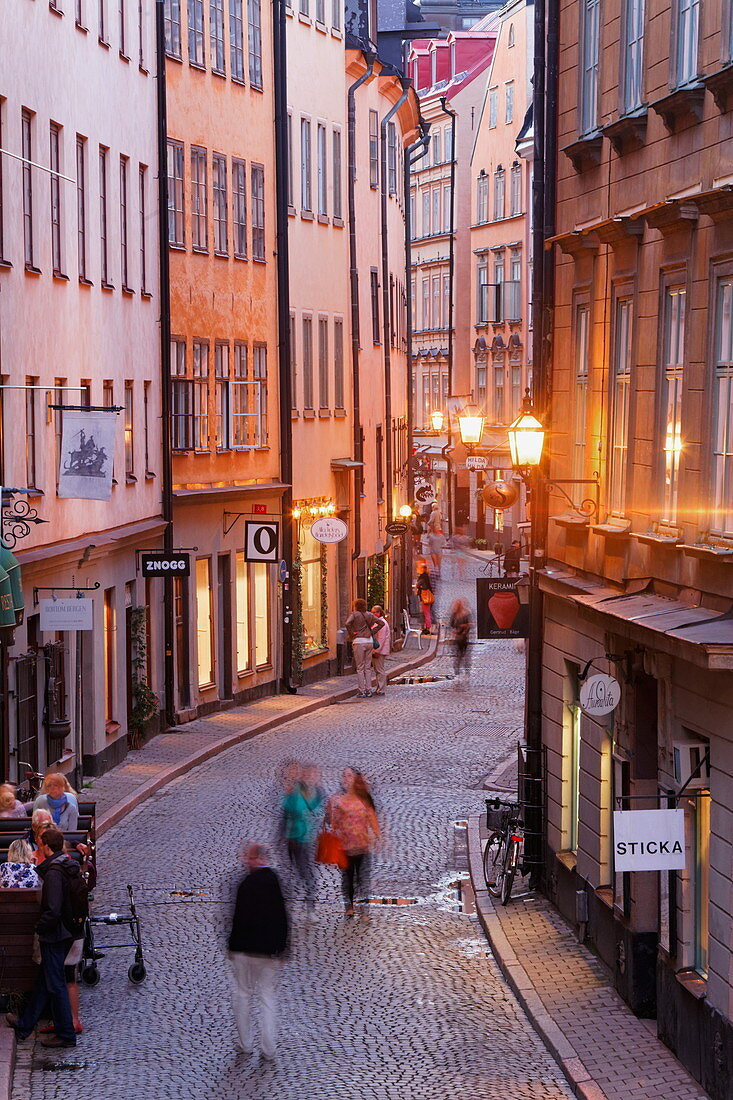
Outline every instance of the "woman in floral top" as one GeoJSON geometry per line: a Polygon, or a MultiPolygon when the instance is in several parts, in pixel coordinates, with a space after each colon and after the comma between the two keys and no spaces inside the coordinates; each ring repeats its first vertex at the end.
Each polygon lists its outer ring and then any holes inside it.
{"type": "MultiPolygon", "coordinates": [[[[342,872],[342,889],[347,917],[354,917],[355,888],[358,882],[359,893],[364,897],[368,894],[368,885],[370,856],[380,836],[380,829],[373,800],[364,776],[353,768],[345,768],[342,777],[342,792],[332,797],[327,805],[326,820],[337,836],[348,858],[348,865],[342,872]]],[[[369,920],[366,909],[362,908],[362,920],[369,920]]]]}
{"type": "Polygon", "coordinates": [[[40,882],[33,863],[33,852],[27,841],[19,839],[14,841],[8,849],[8,861],[0,865],[0,888],[24,888],[33,889],[40,888],[40,882]]]}

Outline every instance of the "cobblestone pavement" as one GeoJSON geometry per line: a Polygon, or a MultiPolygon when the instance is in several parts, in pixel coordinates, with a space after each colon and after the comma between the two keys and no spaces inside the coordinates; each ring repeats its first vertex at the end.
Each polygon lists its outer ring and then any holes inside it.
{"type": "MultiPolygon", "coordinates": [[[[125,976],[132,950],[109,951],[100,964],[101,984],[82,993],[85,1033],[75,1051],[52,1052],[20,1043],[13,1100],[53,1100],[70,1092],[84,1100],[190,1100],[203,1094],[227,1100],[549,1100],[571,1096],[558,1068],[533,1031],[500,974],[474,917],[458,910],[456,883],[466,870],[465,830],[453,826],[482,808],[482,781],[512,755],[521,723],[521,659],[509,643],[477,643],[470,687],[458,691],[448,682],[390,687],[386,698],[351,701],[305,716],[231,749],[165,788],[105,835],[100,846],[101,883],[96,897],[96,911],[125,910],[125,883],[135,884],[143,926],[149,978],[133,987],[125,976]],[[222,902],[235,879],[235,850],[243,837],[272,837],[275,817],[274,769],[287,756],[318,762],[330,793],[345,764],[359,766],[372,779],[386,834],[385,848],[375,859],[371,895],[419,899],[417,905],[372,905],[372,923],[345,921],[333,872],[322,868],[315,923],[304,923],[300,899],[293,899],[294,935],[292,958],[283,965],[280,995],[281,1032],[275,1066],[235,1053],[228,966],[222,948],[227,908],[222,902]]],[[[465,563],[465,582],[447,579],[439,596],[439,612],[480,567],[465,563]]],[[[430,665],[430,672],[447,673],[451,658],[442,654],[430,665]]]]}

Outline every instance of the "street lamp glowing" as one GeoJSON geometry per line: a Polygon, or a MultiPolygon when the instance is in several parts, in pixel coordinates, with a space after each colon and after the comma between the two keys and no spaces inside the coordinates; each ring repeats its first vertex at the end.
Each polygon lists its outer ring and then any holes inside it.
{"type": "Polygon", "coordinates": [[[528,391],[523,403],[522,411],[508,429],[509,445],[513,467],[520,469],[539,466],[541,460],[544,443],[545,429],[534,413],[528,391]]]}
{"type": "Polygon", "coordinates": [[[301,515],[301,511],[300,507],[296,506],[292,508],[292,517],[297,520],[301,515]]]}
{"type": "Polygon", "coordinates": [[[485,419],[476,406],[467,405],[463,412],[458,416],[460,435],[464,445],[469,446],[476,445],[480,443],[483,433],[485,419]]]}
{"type": "Polygon", "coordinates": [[[408,503],[400,507],[399,512],[400,516],[404,519],[409,519],[412,514],[412,508],[408,503]]]}
{"type": "Polygon", "coordinates": [[[437,434],[443,430],[445,419],[444,413],[440,410],[435,410],[430,415],[430,419],[432,428],[437,434]]]}

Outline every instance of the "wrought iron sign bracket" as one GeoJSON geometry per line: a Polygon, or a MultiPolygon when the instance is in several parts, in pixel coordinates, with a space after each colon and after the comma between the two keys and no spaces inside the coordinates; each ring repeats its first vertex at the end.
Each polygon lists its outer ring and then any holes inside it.
{"type": "Polygon", "coordinates": [[[77,594],[77,598],[82,598],[81,593],[89,591],[97,591],[100,587],[100,582],[96,581],[93,585],[81,586],[82,585],[62,586],[34,586],[33,591],[33,598],[34,606],[38,606],[38,594],[41,592],[50,592],[55,594],[57,592],[73,592],[77,594]]]}
{"type": "Polygon", "coordinates": [[[249,517],[266,522],[283,518],[283,514],[279,512],[271,512],[263,513],[251,511],[241,512],[237,512],[223,511],[224,536],[228,535],[240,518],[249,517]],[[227,517],[230,517],[229,522],[227,522],[227,517]]]}
{"type": "Polygon", "coordinates": [[[119,413],[124,411],[124,406],[97,406],[75,405],[67,405],[63,404],[49,403],[48,408],[55,411],[95,412],[112,412],[119,413]]]}
{"type": "Polygon", "coordinates": [[[49,522],[38,515],[37,509],[33,507],[25,500],[15,501],[9,498],[6,503],[6,497],[11,498],[16,494],[28,494],[31,490],[24,488],[18,488],[3,486],[0,490],[0,543],[5,549],[13,550],[19,539],[27,537],[30,533],[31,526],[49,522]]]}
{"type": "Polygon", "coordinates": [[[597,472],[591,479],[564,479],[544,478],[544,484],[550,492],[554,492],[561,496],[578,516],[589,519],[597,516],[599,511],[600,481],[600,476],[597,472]],[[585,498],[577,505],[570,495],[563,487],[565,485],[588,485],[593,487],[595,499],[585,498]]]}

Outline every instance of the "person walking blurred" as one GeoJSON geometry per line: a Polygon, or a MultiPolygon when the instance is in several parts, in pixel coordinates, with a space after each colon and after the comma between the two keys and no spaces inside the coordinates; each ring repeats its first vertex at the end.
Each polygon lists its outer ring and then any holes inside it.
{"type": "Polygon", "coordinates": [[[431,579],[426,562],[423,561],[418,564],[418,572],[415,587],[423,615],[424,625],[422,634],[430,634],[432,625],[432,606],[435,600],[435,596],[431,579]]]}
{"type": "Polygon", "coordinates": [[[387,683],[387,678],[385,668],[386,657],[391,653],[391,629],[385,617],[383,608],[379,605],[375,605],[372,609],[372,613],[381,625],[374,636],[379,644],[378,648],[374,648],[372,654],[372,666],[374,670],[376,683],[374,692],[375,696],[384,696],[387,683]]]}
{"type": "Polygon", "coordinates": [[[429,548],[432,561],[435,572],[439,577],[441,566],[441,557],[445,541],[445,535],[443,529],[443,521],[441,512],[438,503],[434,502],[427,520],[426,527],[429,540],[429,548]]]}
{"type": "MultiPolygon", "coordinates": [[[[342,791],[329,799],[326,812],[326,823],[333,830],[346,854],[348,862],[346,868],[342,870],[342,888],[346,918],[352,918],[355,914],[355,898],[357,891],[364,899],[368,893],[371,854],[381,835],[374,802],[365,777],[355,769],[348,767],[342,772],[342,791]]],[[[362,903],[361,918],[368,922],[369,916],[362,903]]]]}
{"type": "Polygon", "coordinates": [[[469,606],[463,598],[457,598],[450,609],[449,626],[453,634],[454,654],[454,664],[455,686],[459,685],[461,675],[464,670],[467,676],[470,672],[469,645],[472,621],[469,606]]]}
{"type": "Polygon", "coordinates": [[[371,697],[370,676],[371,655],[373,648],[372,636],[378,627],[378,621],[375,616],[366,610],[366,603],[364,599],[359,598],[354,601],[352,614],[347,618],[345,626],[352,644],[356,670],[358,689],[358,698],[371,697]]]}
{"type": "Polygon", "coordinates": [[[235,983],[234,1009],[241,1053],[251,1054],[254,1050],[252,1007],[253,994],[260,993],[260,1046],[262,1058],[269,1062],[275,1059],[277,1032],[277,990],[281,961],[287,950],[289,937],[289,919],[278,876],[270,866],[266,848],[261,843],[249,843],[243,855],[247,872],[238,889],[228,945],[233,964],[235,983]]]}
{"type": "Polygon", "coordinates": [[[504,553],[504,576],[510,576],[519,575],[521,567],[521,544],[518,539],[514,539],[511,544],[510,548],[504,553]]]}
{"type": "Polygon", "coordinates": [[[305,890],[306,906],[309,916],[313,913],[316,895],[316,879],[312,847],[320,812],[326,798],[319,784],[319,771],[313,764],[299,769],[283,798],[281,816],[283,838],[286,844],[290,866],[301,880],[305,890]]]}

